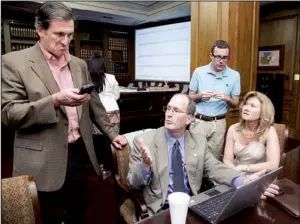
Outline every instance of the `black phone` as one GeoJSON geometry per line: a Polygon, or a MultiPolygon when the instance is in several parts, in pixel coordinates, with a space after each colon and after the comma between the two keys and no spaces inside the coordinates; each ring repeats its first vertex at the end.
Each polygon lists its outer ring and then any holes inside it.
{"type": "Polygon", "coordinates": [[[95,86],[94,84],[90,83],[91,84],[86,84],[81,87],[78,93],[79,95],[86,94],[86,93],[89,94],[92,92],[95,86]]]}

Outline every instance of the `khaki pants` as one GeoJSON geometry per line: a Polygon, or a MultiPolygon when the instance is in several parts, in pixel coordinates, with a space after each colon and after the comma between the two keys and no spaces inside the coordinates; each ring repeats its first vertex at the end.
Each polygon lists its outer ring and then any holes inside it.
{"type": "Polygon", "coordinates": [[[211,121],[206,121],[195,118],[195,120],[191,123],[190,127],[190,131],[194,133],[202,133],[206,138],[208,143],[208,147],[211,153],[220,161],[220,157],[223,152],[224,143],[226,128],[226,120],[225,118],[223,119],[211,121]]]}

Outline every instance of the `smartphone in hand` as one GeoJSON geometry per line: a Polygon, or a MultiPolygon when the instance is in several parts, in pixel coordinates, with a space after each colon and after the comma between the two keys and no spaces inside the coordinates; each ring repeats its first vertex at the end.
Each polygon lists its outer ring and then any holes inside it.
{"type": "Polygon", "coordinates": [[[95,86],[94,84],[90,83],[91,84],[86,84],[81,87],[78,93],[79,95],[86,94],[86,93],[89,94],[92,92],[95,86]]]}

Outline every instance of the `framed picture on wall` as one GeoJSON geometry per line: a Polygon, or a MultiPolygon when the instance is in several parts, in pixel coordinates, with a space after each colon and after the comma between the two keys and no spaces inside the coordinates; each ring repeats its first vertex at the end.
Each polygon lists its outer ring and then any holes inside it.
{"type": "Polygon", "coordinates": [[[284,66],[284,45],[276,45],[272,46],[267,46],[259,47],[258,50],[258,70],[283,70],[284,66]]]}

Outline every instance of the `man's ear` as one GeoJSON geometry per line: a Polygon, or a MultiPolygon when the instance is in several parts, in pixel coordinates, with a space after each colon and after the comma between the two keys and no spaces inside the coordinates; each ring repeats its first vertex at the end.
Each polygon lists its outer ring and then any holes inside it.
{"type": "Polygon", "coordinates": [[[36,27],[36,31],[38,35],[40,38],[44,36],[45,32],[45,30],[41,27],[42,26],[38,24],[34,27],[36,27]]]}
{"type": "Polygon", "coordinates": [[[192,115],[188,115],[186,122],[186,125],[189,125],[192,121],[193,120],[193,116],[192,115]]]}

